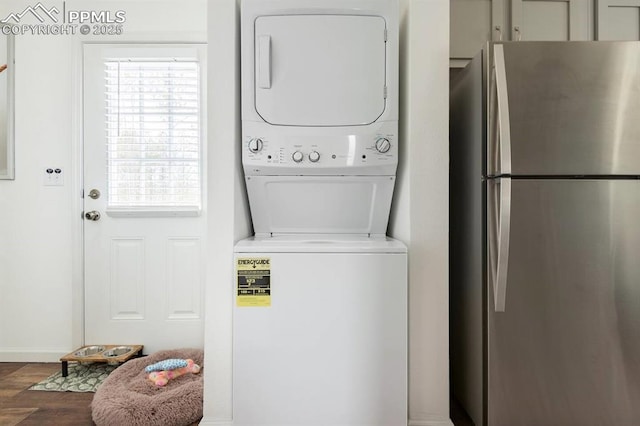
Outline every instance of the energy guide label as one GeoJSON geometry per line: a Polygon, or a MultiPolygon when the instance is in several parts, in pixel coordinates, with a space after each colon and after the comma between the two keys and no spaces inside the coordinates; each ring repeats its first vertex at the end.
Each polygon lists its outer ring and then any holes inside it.
{"type": "Polygon", "coordinates": [[[270,258],[262,257],[258,258],[237,258],[236,263],[237,280],[236,305],[239,307],[271,307],[270,263],[270,258]]]}

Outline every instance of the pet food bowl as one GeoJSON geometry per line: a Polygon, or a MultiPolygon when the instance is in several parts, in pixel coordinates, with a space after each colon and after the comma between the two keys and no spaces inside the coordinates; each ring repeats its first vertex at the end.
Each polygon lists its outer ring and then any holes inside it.
{"type": "Polygon", "coordinates": [[[73,353],[73,356],[80,358],[92,356],[104,351],[105,347],[103,346],[86,346],[88,347],[84,347],[77,351],[73,353]]]}
{"type": "Polygon", "coordinates": [[[132,351],[133,349],[132,347],[128,346],[119,346],[110,349],[106,351],[104,351],[102,355],[106,358],[117,357],[124,355],[132,351]]]}

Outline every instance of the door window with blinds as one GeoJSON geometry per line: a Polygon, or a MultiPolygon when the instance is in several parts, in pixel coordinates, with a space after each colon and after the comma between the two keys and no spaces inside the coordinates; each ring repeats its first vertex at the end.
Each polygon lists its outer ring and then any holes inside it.
{"type": "Polygon", "coordinates": [[[198,213],[202,204],[202,111],[201,64],[197,57],[175,55],[163,56],[153,49],[152,54],[110,57],[104,59],[106,149],[107,157],[107,211],[110,215],[160,212],[179,214],[198,213]]]}

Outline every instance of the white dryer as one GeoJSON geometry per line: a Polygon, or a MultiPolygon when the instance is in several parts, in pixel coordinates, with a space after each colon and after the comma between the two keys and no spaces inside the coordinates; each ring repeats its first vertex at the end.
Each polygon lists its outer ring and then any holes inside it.
{"type": "Polygon", "coordinates": [[[255,234],[299,234],[303,233],[372,234],[384,235],[386,231],[395,181],[398,152],[398,6],[396,1],[382,0],[244,0],[242,4],[242,158],[255,234]]]}

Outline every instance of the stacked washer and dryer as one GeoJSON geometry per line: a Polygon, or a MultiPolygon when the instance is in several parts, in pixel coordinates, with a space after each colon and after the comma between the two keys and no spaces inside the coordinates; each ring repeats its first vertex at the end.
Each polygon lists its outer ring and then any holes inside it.
{"type": "Polygon", "coordinates": [[[236,277],[234,312],[233,414],[235,426],[407,425],[407,254],[405,245],[386,236],[398,158],[398,3],[393,0],[243,0],[241,16],[242,102],[242,159],[255,236],[239,242],[235,247],[236,277]]]}

